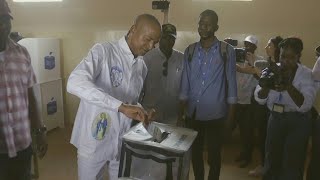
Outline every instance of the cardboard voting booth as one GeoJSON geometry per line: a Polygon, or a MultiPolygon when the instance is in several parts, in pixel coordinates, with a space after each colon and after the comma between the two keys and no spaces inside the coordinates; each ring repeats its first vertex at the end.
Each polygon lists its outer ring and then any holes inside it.
{"type": "Polygon", "coordinates": [[[155,122],[150,123],[147,127],[140,123],[133,127],[123,136],[119,172],[119,177],[126,177],[137,178],[147,180],[155,179],[160,180],[172,180],[170,179],[184,180],[188,178],[190,163],[190,152],[191,146],[197,135],[197,132],[190,129],[172,126],[155,122]]]}
{"type": "Polygon", "coordinates": [[[35,92],[36,96],[36,99],[38,106],[37,105],[39,116],[43,121],[46,126],[48,131],[49,131],[57,127],[59,127],[63,128],[64,126],[64,114],[63,103],[62,84],[62,80],[60,79],[58,80],[52,81],[39,84],[36,84],[33,88],[35,92]]]}
{"type": "Polygon", "coordinates": [[[53,38],[25,38],[21,40],[18,43],[25,47],[30,55],[32,66],[35,74],[37,78],[37,82],[42,83],[60,79],[61,78],[60,59],[60,43],[59,39],[53,38]]]}

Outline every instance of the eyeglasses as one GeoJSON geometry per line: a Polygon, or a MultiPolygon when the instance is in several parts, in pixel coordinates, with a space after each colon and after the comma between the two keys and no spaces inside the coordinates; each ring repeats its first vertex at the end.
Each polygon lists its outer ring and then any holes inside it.
{"type": "Polygon", "coordinates": [[[163,76],[167,76],[168,74],[168,61],[167,60],[163,63],[162,67],[163,65],[163,71],[162,72],[163,76]]]}

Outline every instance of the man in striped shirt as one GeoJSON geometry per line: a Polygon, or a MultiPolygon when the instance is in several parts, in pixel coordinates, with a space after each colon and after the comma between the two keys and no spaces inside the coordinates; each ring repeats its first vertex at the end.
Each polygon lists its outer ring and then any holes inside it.
{"type": "Polygon", "coordinates": [[[40,158],[41,158],[45,155],[47,148],[45,133],[45,128],[37,115],[35,99],[32,87],[35,84],[36,80],[31,64],[30,56],[25,48],[17,44],[8,37],[11,30],[11,23],[12,17],[7,2],[4,0],[0,0],[0,179],[6,180],[9,179],[30,180],[32,150],[31,145],[31,129],[36,134],[37,152],[40,158]]]}

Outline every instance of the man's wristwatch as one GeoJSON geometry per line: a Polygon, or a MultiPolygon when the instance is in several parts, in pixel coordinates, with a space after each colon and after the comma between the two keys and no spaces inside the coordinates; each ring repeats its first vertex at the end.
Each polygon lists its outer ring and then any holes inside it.
{"type": "Polygon", "coordinates": [[[32,133],[35,135],[39,135],[45,133],[47,130],[46,126],[41,126],[43,127],[37,128],[32,130],[32,133]]]}

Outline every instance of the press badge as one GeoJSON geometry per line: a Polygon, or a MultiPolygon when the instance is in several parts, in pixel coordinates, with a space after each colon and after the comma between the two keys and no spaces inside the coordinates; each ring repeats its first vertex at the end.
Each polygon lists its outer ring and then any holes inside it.
{"type": "Polygon", "coordinates": [[[272,110],[273,112],[282,113],[284,112],[284,105],[276,103],[274,103],[273,106],[272,110]]]}

